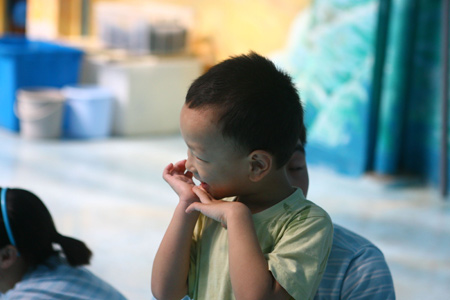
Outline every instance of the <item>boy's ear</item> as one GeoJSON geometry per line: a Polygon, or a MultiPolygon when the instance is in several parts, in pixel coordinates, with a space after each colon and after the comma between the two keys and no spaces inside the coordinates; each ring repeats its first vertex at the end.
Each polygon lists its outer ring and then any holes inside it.
{"type": "Polygon", "coordinates": [[[272,155],[265,151],[261,150],[256,150],[249,154],[250,168],[250,173],[249,177],[252,182],[257,182],[267,175],[271,169],[273,165],[273,159],[272,155]]]}
{"type": "Polygon", "coordinates": [[[7,269],[13,265],[16,261],[18,256],[18,252],[16,248],[12,245],[8,245],[0,249],[0,268],[3,269],[7,269]]]}

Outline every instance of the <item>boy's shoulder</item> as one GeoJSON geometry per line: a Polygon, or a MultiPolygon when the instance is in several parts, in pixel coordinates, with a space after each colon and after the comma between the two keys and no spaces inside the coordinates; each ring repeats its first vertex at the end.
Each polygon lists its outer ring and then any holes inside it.
{"type": "Polygon", "coordinates": [[[308,216],[312,217],[314,216],[318,217],[323,216],[328,216],[325,210],[311,200],[306,199],[301,189],[297,188],[295,192],[278,204],[282,204],[284,211],[289,209],[308,214],[308,216]]]}
{"type": "Polygon", "coordinates": [[[298,216],[302,219],[311,218],[323,218],[329,220],[331,225],[331,219],[326,211],[319,206],[313,202],[305,198],[301,189],[297,188],[295,192],[286,198],[282,201],[267,209],[257,214],[253,215],[254,219],[263,219],[278,218],[282,216],[291,217],[297,218],[298,216]]]}

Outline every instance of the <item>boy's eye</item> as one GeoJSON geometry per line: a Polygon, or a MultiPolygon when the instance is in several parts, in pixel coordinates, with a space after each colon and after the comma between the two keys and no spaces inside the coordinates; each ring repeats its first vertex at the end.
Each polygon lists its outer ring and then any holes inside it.
{"type": "Polygon", "coordinates": [[[206,162],[206,161],[196,156],[195,156],[197,160],[201,161],[202,162],[206,162]]]}
{"type": "Polygon", "coordinates": [[[304,167],[302,166],[292,166],[294,167],[289,167],[288,170],[291,171],[300,171],[304,169],[304,167]]]}

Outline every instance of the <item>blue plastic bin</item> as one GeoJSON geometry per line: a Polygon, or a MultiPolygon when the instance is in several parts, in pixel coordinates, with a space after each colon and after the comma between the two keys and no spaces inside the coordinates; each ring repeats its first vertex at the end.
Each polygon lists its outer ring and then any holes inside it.
{"type": "Polygon", "coordinates": [[[19,122],[14,113],[14,107],[16,99],[16,93],[19,88],[40,86],[41,87],[51,87],[60,88],[66,85],[72,85],[78,83],[79,74],[83,52],[81,50],[47,42],[30,40],[22,37],[9,36],[0,38],[0,126],[10,130],[19,131],[19,122]]]}
{"type": "Polygon", "coordinates": [[[65,87],[62,91],[65,98],[64,136],[70,138],[104,138],[109,136],[111,132],[113,107],[113,95],[110,91],[98,86],[71,86],[65,87]]]}

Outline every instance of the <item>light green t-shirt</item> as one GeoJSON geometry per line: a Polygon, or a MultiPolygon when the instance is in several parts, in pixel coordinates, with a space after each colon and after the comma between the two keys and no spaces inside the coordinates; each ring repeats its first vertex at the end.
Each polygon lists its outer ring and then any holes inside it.
{"type": "MultiPolygon", "coordinates": [[[[312,299],[320,282],[332,244],[333,230],[331,219],[325,211],[310,201],[305,199],[301,190],[297,189],[293,194],[279,203],[252,216],[260,246],[267,260],[269,269],[279,284],[295,299],[312,299]]],[[[217,222],[203,215],[200,215],[193,236],[191,252],[191,261],[188,280],[190,298],[197,300],[207,300],[234,299],[229,273],[228,250],[228,240],[227,231],[217,222]]]]}

